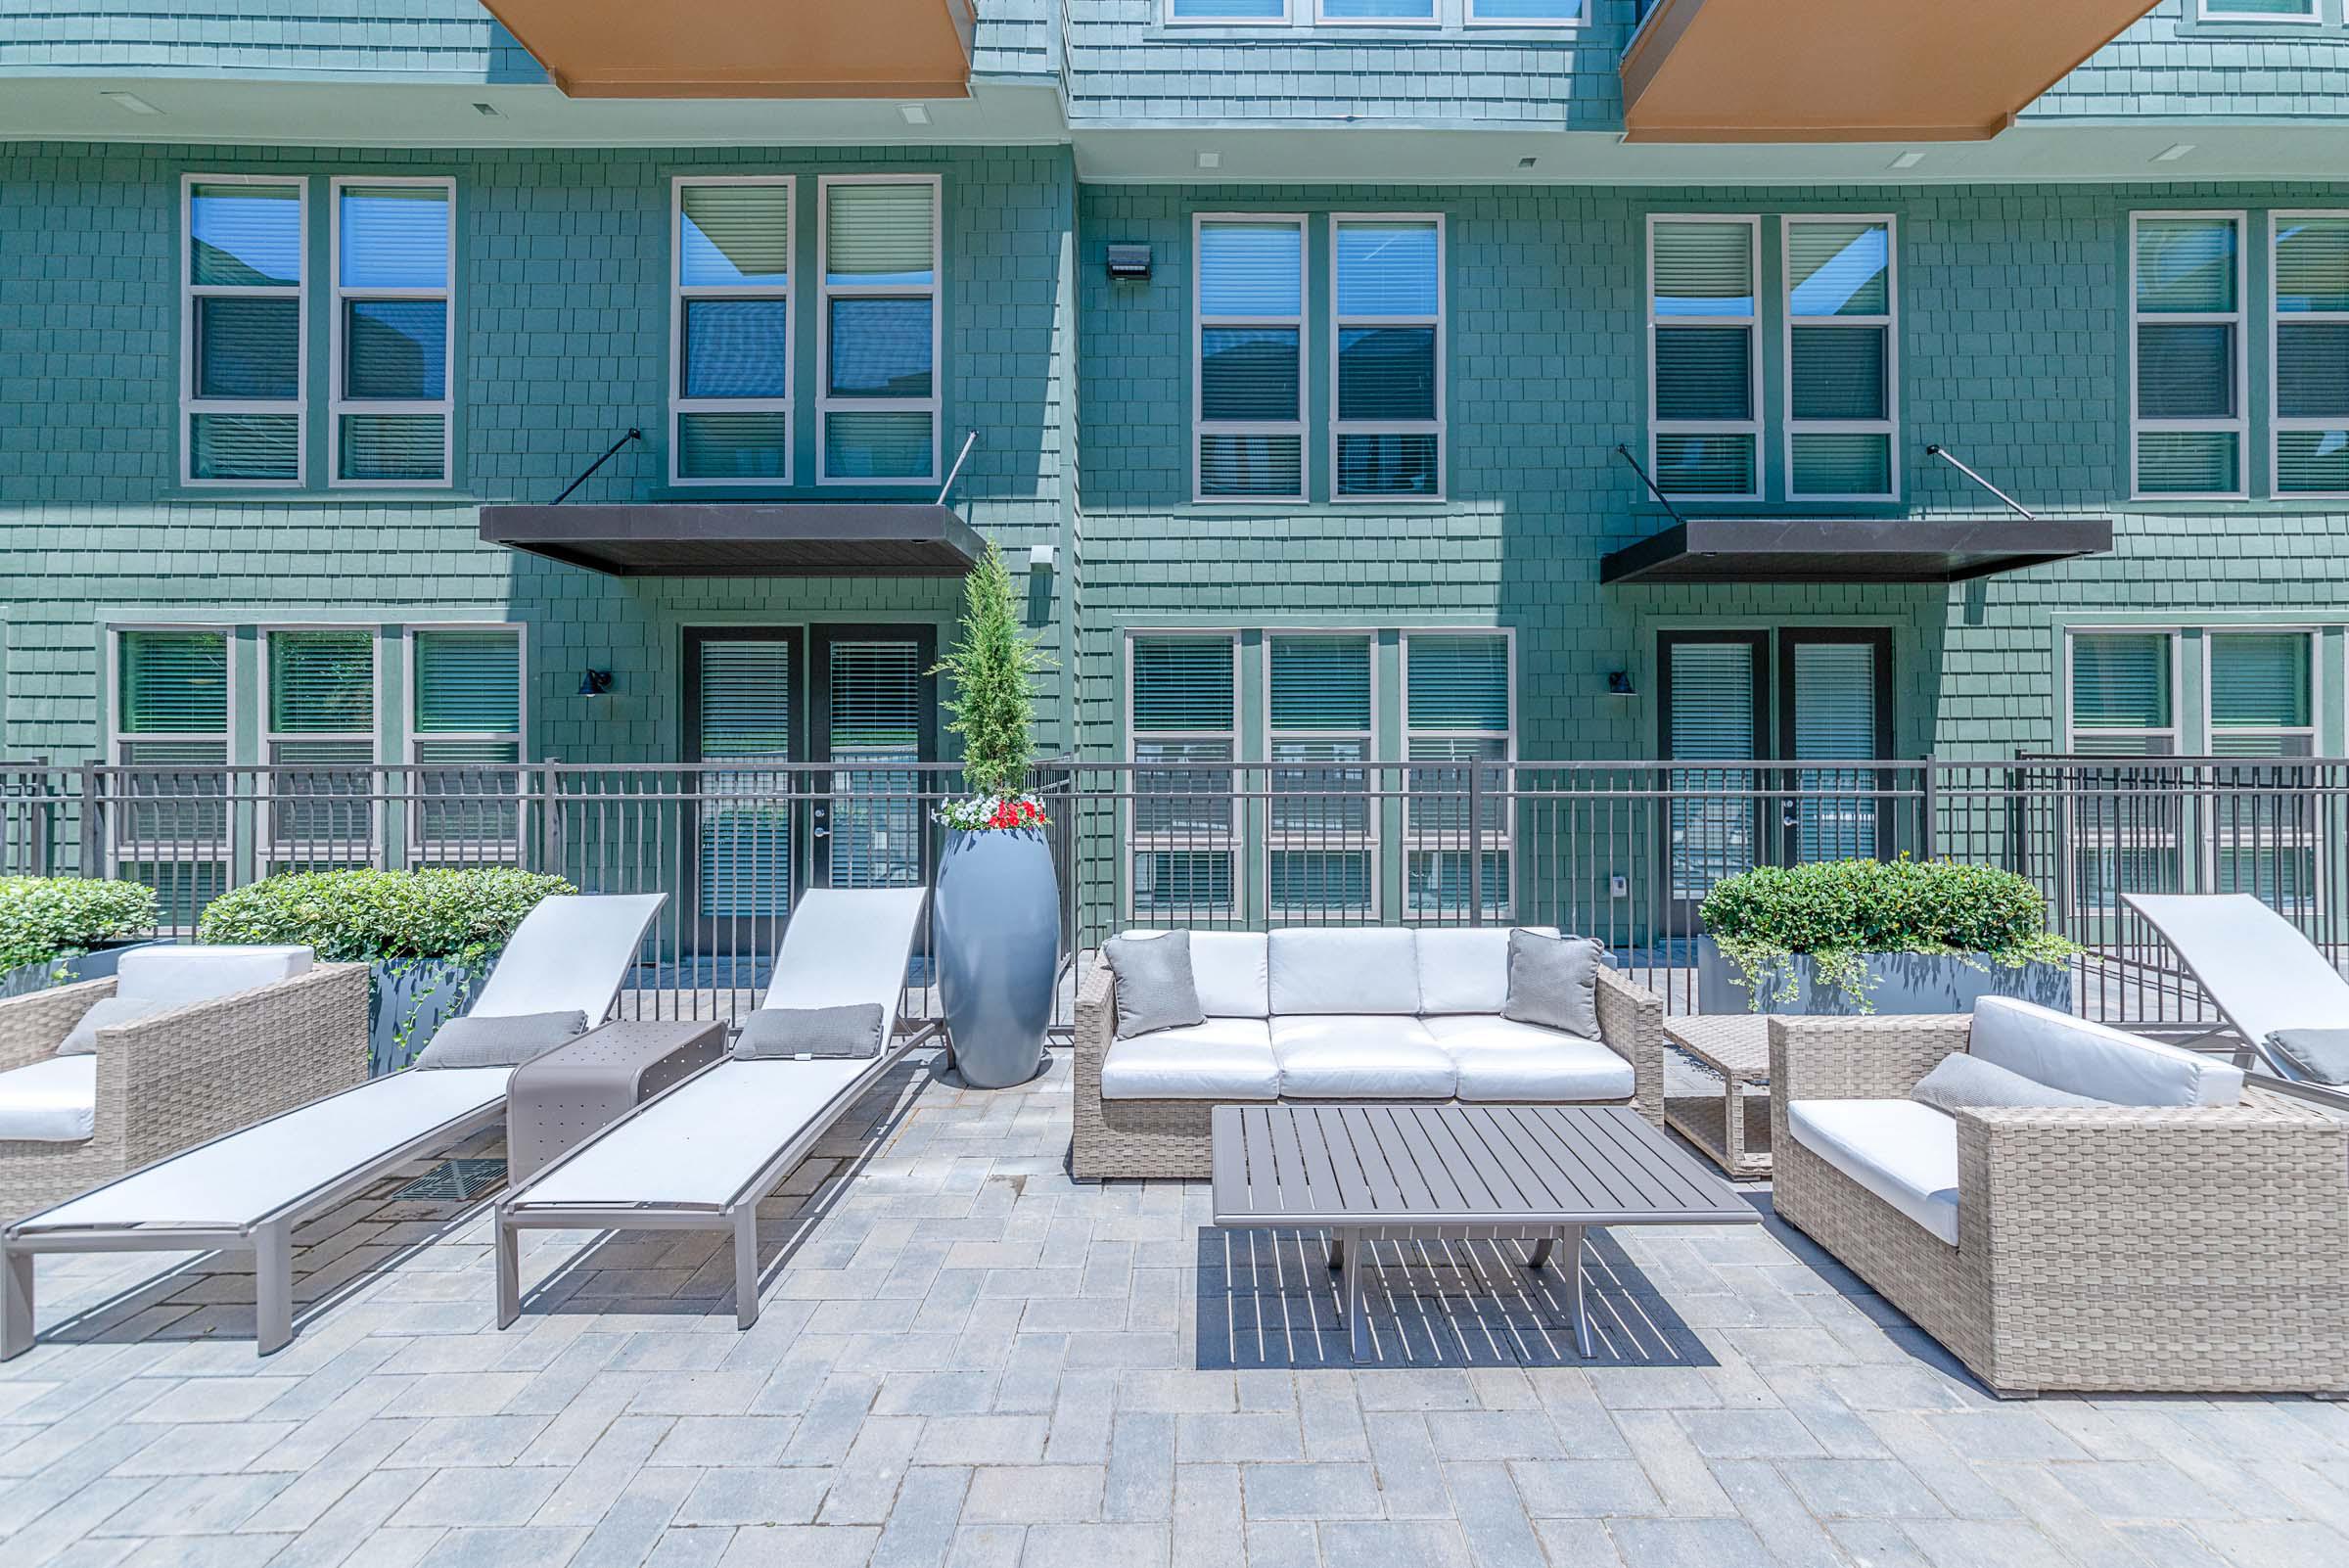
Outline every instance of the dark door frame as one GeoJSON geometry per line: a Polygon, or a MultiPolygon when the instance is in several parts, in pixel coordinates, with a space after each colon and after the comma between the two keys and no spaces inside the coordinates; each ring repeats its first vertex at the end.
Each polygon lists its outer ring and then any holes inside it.
{"type": "MultiPolygon", "coordinates": [[[[1672,650],[1685,644],[1742,643],[1751,650],[1752,775],[1757,790],[1765,779],[1770,748],[1773,669],[1770,629],[1658,632],[1657,646],[1657,757],[1672,761],[1671,735],[1673,710],[1672,650]]],[[[1663,852],[1657,871],[1661,896],[1655,906],[1662,912],[1667,932],[1674,936],[1693,936],[1697,932],[1696,901],[1681,899],[1674,893],[1673,860],[1675,850],[1670,829],[1672,768],[1666,768],[1663,781],[1666,789],[1665,817],[1658,839],[1663,852]]],[[[1758,793],[1753,801],[1748,834],[1756,863],[1762,863],[1774,841],[1765,828],[1767,803],[1758,793]]],[[[1717,762],[1712,765],[1727,770],[1736,763],[1717,762]]],[[[1690,762],[1692,768],[1706,765],[1701,760],[1690,762]]]]}
{"type": "MultiPolygon", "coordinates": [[[[1873,648],[1872,673],[1875,731],[1871,760],[1884,761],[1895,755],[1893,631],[1887,626],[1800,626],[1778,628],[1776,680],[1779,699],[1777,719],[1778,757],[1782,763],[1795,764],[1796,733],[1795,653],[1801,645],[1865,645],[1873,648]]],[[[1799,857],[1799,823],[1792,795],[1781,813],[1780,861],[1792,865],[1799,857]]],[[[1891,853],[1893,813],[1879,797],[1875,811],[1876,855],[1883,858],[1891,853]]],[[[1783,769],[1784,787],[1793,790],[1801,768],[1790,765],[1783,769]]],[[[1879,775],[1870,781],[1880,791],[1887,782],[1879,775]]]]}
{"type": "MultiPolygon", "coordinates": [[[[937,661],[937,627],[926,623],[819,623],[808,627],[805,671],[807,762],[813,767],[808,886],[829,885],[831,773],[823,766],[831,761],[829,722],[830,673],[827,652],[836,641],[911,641],[920,671],[916,761],[932,763],[938,760],[939,734],[936,677],[931,671],[937,661]]],[[[935,862],[933,836],[928,820],[929,801],[919,802],[921,873],[926,886],[935,862]]],[[[936,775],[923,774],[917,787],[927,794],[936,775]]]]}

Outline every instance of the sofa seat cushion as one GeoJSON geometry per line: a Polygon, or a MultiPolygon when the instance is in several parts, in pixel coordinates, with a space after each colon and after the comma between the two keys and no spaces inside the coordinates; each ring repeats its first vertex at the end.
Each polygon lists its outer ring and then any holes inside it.
{"type": "Polygon", "coordinates": [[[1209,1018],[1203,1023],[1161,1030],[1116,1040],[1110,1045],[1101,1069],[1101,1092],[1104,1099],[1168,1099],[1232,1101],[1269,1101],[1279,1097],[1281,1076],[1267,1024],[1262,1019],[1209,1018]]]}
{"type": "Polygon", "coordinates": [[[1440,1046],[1451,1057],[1457,1074],[1455,1095],[1463,1101],[1511,1101],[1558,1103],[1629,1101],[1635,1094],[1633,1065],[1602,1043],[1539,1026],[1496,1016],[1453,1015],[1422,1020],[1440,1046]]]}
{"type": "Polygon", "coordinates": [[[2111,1104],[2147,1107],[2231,1106],[2240,1102],[2244,1073],[2227,1062],[2017,999],[1993,996],[1976,1001],[1967,1045],[1971,1054],[2056,1089],[2111,1104]]]}
{"type": "Polygon", "coordinates": [[[1794,1140],[1951,1246],[1958,1244],[1958,1190],[1957,1122],[1945,1113],[1911,1100],[1796,1100],[1786,1106],[1788,1130],[1794,1140]]]}
{"type": "Polygon", "coordinates": [[[1414,933],[1405,928],[1301,928],[1272,932],[1268,940],[1270,1013],[1276,1018],[1283,1015],[1377,1014],[1414,1016],[1421,1010],[1414,933]]]}
{"type": "Polygon", "coordinates": [[[51,1056],[0,1075],[0,1139],[61,1143],[83,1142],[94,1134],[97,1057],[87,1054],[51,1056]]]}
{"type": "Polygon", "coordinates": [[[1422,1019],[1382,1014],[1307,1014],[1275,1017],[1270,1021],[1272,1046],[1280,1067],[1281,1096],[1293,1099],[1447,1099],[1453,1096],[1457,1076],[1451,1055],[1437,1041],[1422,1019]]]}

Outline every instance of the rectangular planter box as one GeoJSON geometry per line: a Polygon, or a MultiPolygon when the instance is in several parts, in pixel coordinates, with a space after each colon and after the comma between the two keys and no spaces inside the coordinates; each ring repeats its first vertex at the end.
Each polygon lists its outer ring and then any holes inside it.
{"type": "MultiPolygon", "coordinates": [[[[2010,996],[2068,1012],[2072,1002],[2072,976],[2069,964],[2029,963],[2017,968],[2004,968],[1981,958],[1886,952],[1864,955],[1873,1011],[1882,1014],[1969,1014],[1976,999],[1985,995],[2010,996]]],[[[1783,961],[1794,981],[1792,1001],[1775,1000],[1787,976],[1778,966],[1767,967],[1759,978],[1766,1000],[1760,1012],[1802,1015],[1854,1014],[1861,1009],[1848,993],[1819,982],[1811,957],[1798,953],[1783,961]]],[[[1698,1012],[1706,1014],[1740,1013],[1757,1010],[1738,973],[1708,935],[1698,940],[1698,1012]]]]}

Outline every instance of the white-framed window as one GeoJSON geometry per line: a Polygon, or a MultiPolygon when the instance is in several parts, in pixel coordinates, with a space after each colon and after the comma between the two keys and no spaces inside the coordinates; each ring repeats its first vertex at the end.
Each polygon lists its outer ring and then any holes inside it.
{"type": "Polygon", "coordinates": [[[2316,637],[2309,629],[2259,627],[2210,627],[2203,637],[2206,676],[2204,684],[2209,754],[2224,757],[2303,758],[2315,755],[2317,684],[2316,637]]]}
{"type": "Polygon", "coordinates": [[[410,626],[406,635],[407,687],[409,694],[408,754],[415,800],[410,846],[420,863],[504,862],[519,855],[524,818],[515,764],[521,761],[527,722],[527,664],[522,627],[504,623],[410,626]]]}
{"type": "Polygon", "coordinates": [[[1889,215],[1838,216],[1803,214],[1781,217],[1784,279],[1787,494],[1789,499],[1892,500],[1899,495],[1896,228],[1889,215]]]}
{"type": "Polygon", "coordinates": [[[1469,27],[1559,27],[1580,25],[1588,21],[1588,0],[1465,0],[1464,24],[1469,27]]]}
{"type": "Polygon", "coordinates": [[[2113,758],[2112,765],[2081,771],[2061,816],[2069,840],[2064,905],[2085,916],[2109,917],[2118,912],[2121,894],[2177,892],[2183,887],[2184,811],[2174,774],[2146,761],[2176,757],[2187,749],[2180,706],[2182,640],[2175,628],[2073,629],[2064,640],[2064,750],[2072,755],[2113,758]]]}
{"type": "Polygon", "coordinates": [[[372,767],[377,760],[378,691],[375,632],[364,625],[331,627],[270,627],[263,632],[261,712],[263,760],[269,770],[263,838],[273,870],[305,870],[370,864],[377,840],[372,767]]]}
{"type": "Polygon", "coordinates": [[[115,633],[111,761],[125,770],[114,777],[107,852],[110,875],[143,883],[157,890],[165,927],[189,928],[205,903],[227,887],[231,845],[226,773],[234,713],[230,631],[217,625],[120,626],[115,633]]]}
{"type": "Polygon", "coordinates": [[[307,181],[278,177],[188,174],[182,177],[182,332],[179,436],[183,484],[299,486],[305,477],[307,327],[305,277],[307,181]]]}
{"type": "Polygon", "coordinates": [[[1404,824],[1406,914],[1414,918],[1465,921],[1476,907],[1484,918],[1507,918],[1513,909],[1512,804],[1506,794],[1514,751],[1513,639],[1507,631],[1405,631],[1403,637],[1404,747],[1409,788],[1404,824]],[[1469,803],[1473,776],[1477,803],[1472,814],[1469,803]]]}
{"type": "Polygon", "coordinates": [[[1330,448],[1332,494],[1335,499],[1438,500],[1444,494],[1445,368],[1445,222],[1440,214],[1338,214],[1332,216],[1330,366],[1333,411],[1330,448]]]}
{"type": "Polygon", "coordinates": [[[455,188],[452,178],[336,177],[331,183],[333,300],[330,405],[332,436],[330,484],[345,486],[446,486],[451,481],[455,368],[453,303],[455,188]]]}
{"type": "Polygon", "coordinates": [[[2200,22],[2317,23],[2322,22],[2318,0],[2195,0],[2195,16],[2200,22]]]}
{"type": "Polygon", "coordinates": [[[2278,496],[2338,497],[2349,494],[2349,212],[2280,210],[2270,213],[2271,345],[2271,411],[2274,424],[2272,488],[2278,496]]]}
{"type": "Polygon", "coordinates": [[[1167,25],[1264,26],[1287,26],[1291,23],[1290,0],[1163,0],[1162,19],[1167,25]]]}
{"type": "Polygon", "coordinates": [[[671,183],[672,311],[670,341],[670,483],[676,485],[784,484],[791,482],[794,315],[791,282],[796,180],[785,176],[675,177],[671,183]]]}
{"type": "Polygon", "coordinates": [[[1232,770],[1206,765],[1235,761],[1238,720],[1237,641],[1232,633],[1134,633],[1128,641],[1128,703],[1132,793],[1128,811],[1131,907],[1137,919],[1175,924],[1233,919],[1239,912],[1236,803],[1232,770]]]}
{"type": "Polygon", "coordinates": [[[1376,829],[1369,791],[1374,742],[1373,640],[1366,632],[1271,632],[1266,639],[1267,758],[1269,765],[1266,853],[1267,908],[1272,920],[1314,924],[1375,917],[1380,903],[1376,829]]]}
{"type": "Polygon", "coordinates": [[[818,484],[888,484],[935,482],[940,474],[942,295],[941,177],[929,174],[819,176],[818,484]]]}
{"type": "Polygon", "coordinates": [[[1758,499],[1761,494],[1761,404],[1758,331],[1759,217],[1654,213],[1647,218],[1650,473],[1665,493],[1724,500],[1758,499]]]}
{"type": "Polygon", "coordinates": [[[1201,501],[1301,500],[1305,496],[1303,355],[1305,281],[1305,221],[1300,215],[1267,213],[1202,214],[1194,218],[1194,496],[1201,501]]]}
{"type": "Polygon", "coordinates": [[[2211,756],[2246,760],[2241,765],[2218,769],[2206,807],[2207,886],[2217,893],[2247,893],[2285,911],[2311,906],[2320,897],[2319,853],[2325,837],[2312,776],[2291,761],[2315,756],[2319,672],[2316,635],[2306,628],[2213,627],[2204,632],[2206,747],[2211,756]]]}
{"type": "Polygon", "coordinates": [[[2075,630],[2066,637],[2066,716],[2064,749],[2071,754],[2151,757],[2176,756],[2184,748],[2176,696],[2179,684],[2177,633],[2168,629],[2121,628],[2106,630],[2075,630]]]}
{"type": "Polygon", "coordinates": [[[1387,27],[1418,26],[1433,27],[1440,23],[1438,0],[1314,0],[1314,21],[1317,24],[1387,27]]]}
{"type": "Polygon", "coordinates": [[[2240,498],[2248,494],[2246,468],[2247,380],[2243,315],[2243,213],[2145,211],[2131,214],[2131,435],[2133,488],[2137,496],[2240,498]]]}

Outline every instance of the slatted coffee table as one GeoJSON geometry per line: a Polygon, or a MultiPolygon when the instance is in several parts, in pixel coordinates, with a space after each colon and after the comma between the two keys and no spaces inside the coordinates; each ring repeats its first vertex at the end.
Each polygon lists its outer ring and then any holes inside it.
{"type": "Polygon", "coordinates": [[[1561,1241],[1571,1268],[1573,1326],[1581,1355],[1592,1354],[1580,1267],[1584,1232],[1592,1225],[1758,1223],[1758,1215],[1724,1179],[1694,1162],[1630,1108],[1607,1106],[1267,1104],[1217,1106],[1212,1113],[1213,1222],[1219,1226],[1312,1226],[1331,1230],[1331,1266],[1340,1270],[1343,1314],[1355,1359],[1365,1354],[1360,1282],[1364,1231],[1460,1237],[1491,1229],[1538,1237],[1528,1266],[1539,1270],[1561,1241]]]}

